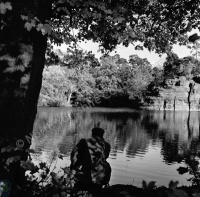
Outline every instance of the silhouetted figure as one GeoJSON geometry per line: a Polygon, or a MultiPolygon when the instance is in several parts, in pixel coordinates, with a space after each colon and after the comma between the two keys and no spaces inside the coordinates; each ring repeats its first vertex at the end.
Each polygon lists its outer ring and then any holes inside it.
{"type": "Polygon", "coordinates": [[[76,171],[76,178],[78,179],[79,185],[83,186],[85,188],[90,192],[94,194],[95,193],[96,194],[101,191],[102,186],[107,185],[109,184],[111,173],[111,168],[109,164],[106,160],[109,156],[110,150],[110,144],[105,141],[103,137],[104,133],[104,130],[96,127],[92,129],[92,137],[88,139],[81,139],[72,151],[71,156],[71,162],[70,169],[76,171]]]}

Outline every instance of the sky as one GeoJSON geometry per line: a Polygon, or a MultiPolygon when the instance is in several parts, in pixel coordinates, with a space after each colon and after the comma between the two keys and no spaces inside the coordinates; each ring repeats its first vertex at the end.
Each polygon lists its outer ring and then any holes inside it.
{"type": "MultiPolygon", "coordinates": [[[[153,67],[155,66],[159,67],[162,66],[163,62],[165,61],[166,55],[167,54],[165,54],[160,57],[159,56],[159,55],[154,52],[150,52],[146,49],[142,50],[135,50],[133,45],[129,45],[129,47],[119,46],[116,48],[116,52],[117,53],[113,52],[109,55],[115,55],[116,53],[120,55],[121,58],[124,58],[128,60],[130,55],[132,55],[136,54],[140,57],[143,58],[147,58],[147,59],[151,64],[153,67]]],[[[83,42],[78,44],[78,47],[83,50],[90,51],[98,58],[99,58],[103,55],[99,52],[98,51],[98,43],[95,43],[91,41],[87,41],[89,42],[83,42]]],[[[185,46],[174,45],[173,48],[173,52],[177,54],[179,57],[180,58],[191,55],[191,49],[189,49],[185,46]]],[[[65,53],[67,49],[67,45],[64,44],[59,47],[55,46],[53,47],[61,49],[65,53]]],[[[192,32],[188,33],[188,35],[193,35],[191,34],[197,33],[199,36],[199,31],[197,30],[193,30],[192,32]]]]}
{"type": "MultiPolygon", "coordinates": [[[[152,65],[153,66],[159,66],[159,64],[161,64],[165,61],[166,55],[159,57],[159,55],[154,52],[150,52],[146,49],[142,50],[135,50],[133,45],[128,46],[130,47],[118,46],[115,54],[115,52],[110,53],[112,54],[110,55],[115,55],[116,53],[120,55],[120,57],[127,59],[129,59],[129,56],[135,54],[142,58],[147,58],[148,60],[152,65]]],[[[98,59],[102,54],[97,52],[98,50],[98,43],[88,42],[86,43],[81,43],[80,46],[83,49],[87,50],[87,49],[92,51],[98,59]]],[[[173,47],[173,51],[181,58],[190,55],[190,49],[189,49],[185,46],[180,46],[176,45],[173,47]]]]}

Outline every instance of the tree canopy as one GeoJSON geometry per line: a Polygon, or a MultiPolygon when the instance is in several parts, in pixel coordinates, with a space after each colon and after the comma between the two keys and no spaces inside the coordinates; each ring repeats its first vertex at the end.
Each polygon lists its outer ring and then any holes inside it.
{"type": "Polygon", "coordinates": [[[54,26],[53,32],[60,41],[68,42],[74,39],[85,40],[91,39],[96,42],[98,42],[107,50],[113,50],[117,44],[122,44],[126,46],[131,43],[135,44],[138,40],[142,43],[141,47],[145,47],[151,50],[155,50],[159,53],[170,49],[171,45],[178,42],[183,44],[186,40],[184,36],[186,32],[199,25],[199,1],[195,0],[191,1],[192,0],[172,0],[168,1],[162,0],[144,0],[124,1],[122,0],[118,1],[112,0],[106,1],[98,0],[94,1],[70,0],[61,0],[53,2],[53,13],[52,22],[54,26]],[[72,29],[78,29],[77,35],[73,37],[72,29]]]}
{"type": "Polygon", "coordinates": [[[192,56],[188,56],[183,58],[179,58],[177,54],[173,53],[168,53],[168,55],[165,62],[164,63],[163,68],[164,66],[164,71],[163,76],[165,79],[170,78],[174,78],[182,76],[186,77],[187,79],[191,79],[199,75],[199,61],[192,56]]]}
{"type": "Polygon", "coordinates": [[[36,30],[44,35],[48,34],[51,42],[56,44],[67,43],[90,40],[100,43],[101,50],[109,51],[114,49],[117,45],[122,44],[127,47],[130,44],[134,44],[137,50],[145,47],[150,50],[154,50],[158,53],[162,53],[170,50],[172,45],[175,43],[185,44],[187,41],[186,33],[194,28],[198,28],[199,24],[200,8],[198,0],[169,0],[142,0],[126,1],[122,0],[118,1],[112,0],[107,1],[101,0],[97,0],[93,1],[89,0],[85,1],[81,0],[54,0],[43,2],[44,5],[51,7],[51,13],[46,17],[41,14],[50,11],[48,10],[44,11],[38,0],[33,0],[28,3],[19,3],[18,1],[10,0],[10,1],[1,1],[0,11],[1,23],[0,22],[1,32],[13,25],[11,21],[14,21],[24,26],[29,32],[36,30]]]}
{"type": "Polygon", "coordinates": [[[1,27],[2,29],[5,25],[5,21],[8,25],[12,15],[15,9],[19,9],[17,18],[23,20],[24,27],[29,31],[35,29],[43,34],[49,34],[50,40],[54,43],[71,43],[72,41],[76,42],[82,40],[92,40],[100,43],[100,46],[107,50],[113,50],[118,44],[122,44],[126,46],[129,44],[136,44],[137,49],[144,47],[148,48],[150,50],[154,50],[159,53],[164,52],[170,49],[172,44],[179,42],[183,45],[186,41],[185,33],[199,26],[199,0],[169,0],[142,0],[126,1],[122,0],[118,1],[112,0],[107,1],[101,0],[97,0],[93,1],[89,0],[85,1],[81,0],[55,0],[49,1],[52,8],[52,12],[49,19],[31,11],[38,6],[37,10],[41,9],[37,0],[30,1],[29,6],[22,9],[23,4],[19,5],[18,1],[12,1],[7,2],[0,7],[2,20],[1,27]],[[6,10],[11,8],[4,6],[8,4],[13,8],[11,12],[6,10]],[[141,41],[141,45],[137,45],[137,41],[141,41]],[[8,15],[9,19],[5,19],[8,15]]]}
{"type": "Polygon", "coordinates": [[[81,50],[76,49],[74,54],[71,51],[64,55],[64,59],[60,61],[58,65],[47,65],[44,70],[43,75],[43,82],[40,96],[39,105],[49,106],[72,105],[81,105],[104,106],[103,100],[106,100],[106,104],[111,106],[123,105],[126,103],[127,106],[134,107],[132,101],[141,100],[144,98],[148,85],[154,80],[153,73],[151,64],[145,59],[143,59],[136,55],[131,55],[128,61],[122,58],[117,54],[113,56],[107,55],[102,56],[99,61],[90,53],[85,53],[81,50]],[[113,103],[114,100],[119,100],[121,97],[122,102],[113,103]],[[94,103],[97,97],[100,103],[94,103]],[[123,100],[126,99],[126,102],[123,100]]]}

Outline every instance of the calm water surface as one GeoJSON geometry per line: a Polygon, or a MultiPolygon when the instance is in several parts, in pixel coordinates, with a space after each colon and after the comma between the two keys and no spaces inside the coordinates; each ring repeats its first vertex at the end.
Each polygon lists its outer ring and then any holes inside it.
{"type": "Polygon", "coordinates": [[[97,125],[101,127],[106,131],[105,138],[111,145],[112,149],[108,161],[111,165],[112,169],[111,184],[131,184],[141,186],[142,180],[151,181],[156,181],[156,186],[168,185],[170,180],[178,180],[180,185],[189,185],[192,184],[186,180],[192,176],[188,174],[180,175],[177,170],[180,166],[185,167],[184,157],[188,150],[192,148],[196,151],[200,151],[199,128],[200,112],[174,112],[152,111],[142,111],[120,108],[115,109],[111,108],[94,108],[82,110],[73,108],[39,108],[34,127],[32,146],[36,151],[33,157],[36,163],[41,161],[46,162],[53,167],[56,166],[55,171],[59,171],[60,167],[68,166],[71,163],[69,158],[72,147],[78,142],[80,138],[86,137],[90,137],[92,128],[97,125]],[[58,159],[61,155],[64,159],[58,159]]]}

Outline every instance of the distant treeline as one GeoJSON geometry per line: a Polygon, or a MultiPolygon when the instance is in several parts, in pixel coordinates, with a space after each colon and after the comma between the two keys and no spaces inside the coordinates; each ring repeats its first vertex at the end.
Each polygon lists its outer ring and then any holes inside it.
{"type": "Polygon", "coordinates": [[[39,102],[39,106],[81,106],[79,105],[88,106],[131,107],[136,108],[141,107],[148,96],[157,96],[159,93],[159,87],[164,87],[166,79],[172,78],[185,77],[188,81],[200,73],[200,62],[191,56],[179,59],[177,55],[173,53],[169,53],[164,64],[158,67],[153,67],[146,58],[141,58],[136,55],[131,55],[128,60],[122,58],[117,54],[113,56],[102,56],[99,61],[90,51],[86,53],[81,50],[68,50],[66,54],[61,58],[56,54],[51,52],[46,61],[46,66],[43,73],[43,82],[39,102]]]}

